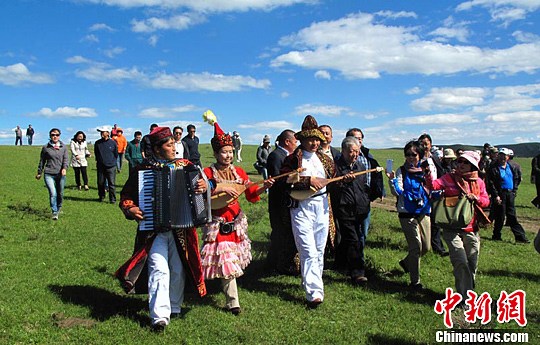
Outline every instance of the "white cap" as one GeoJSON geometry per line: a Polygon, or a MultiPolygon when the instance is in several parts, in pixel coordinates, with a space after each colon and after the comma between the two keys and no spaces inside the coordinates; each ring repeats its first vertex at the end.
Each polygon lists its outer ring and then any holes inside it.
{"type": "Polygon", "coordinates": [[[111,131],[109,127],[107,126],[100,126],[102,127],[98,127],[97,130],[99,132],[109,132],[111,131]]]}
{"type": "Polygon", "coordinates": [[[500,148],[499,150],[499,154],[501,154],[501,153],[509,156],[513,156],[513,151],[507,148],[500,148]]]}

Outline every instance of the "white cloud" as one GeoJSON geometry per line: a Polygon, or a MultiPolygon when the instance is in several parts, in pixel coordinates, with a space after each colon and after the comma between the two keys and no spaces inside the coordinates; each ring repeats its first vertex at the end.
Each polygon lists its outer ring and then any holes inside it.
{"type": "Polygon", "coordinates": [[[324,70],[318,70],[320,71],[316,71],[314,76],[315,76],[316,79],[325,79],[330,80],[331,78],[331,76],[329,72],[324,70]]]}
{"type": "Polygon", "coordinates": [[[474,46],[443,44],[435,41],[423,40],[414,33],[416,27],[388,26],[375,22],[372,14],[356,13],[337,20],[314,23],[294,34],[280,39],[280,45],[295,49],[276,57],[270,65],[277,68],[287,65],[292,65],[307,69],[320,70],[336,70],[348,79],[358,79],[379,78],[381,73],[396,74],[412,74],[435,75],[453,74],[461,72],[514,74],[520,72],[533,73],[540,68],[540,42],[515,45],[505,49],[484,49],[474,46]]]}
{"type": "Polygon", "coordinates": [[[429,94],[421,98],[415,100],[411,102],[411,107],[415,110],[425,111],[447,109],[455,109],[470,106],[483,104],[484,98],[487,94],[487,90],[483,88],[467,87],[462,88],[435,88],[431,89],[429,94]]]}
{"type": "Polygon", "coordinates": [[[206,21],[206,17],[200,14],[196,13],[186,13],[177,15],[167,18],[162,18],[154,17],[150,18],[140,21],[136,20],[132,20],[132,31],[136,32],[140,32],[147,33],[154,32],[158,30],[184,30],[195,25],[200,24],[206,21]]]}
{"type": "Polygon", "coordinates": [[[33,73],[22,63],[17,63],[12,65],[6,66],[0,66],[0,83],[5,85],[14,86],[18,85],[35,84],[48,84],[54,82],[53,78],[47,74],[43,73],[33,73]]]}
{"type": "Polygon", "coordinates": [[[226,1],[220,0],[136,0],[84,0],[88,2],[128,8],[141,7],[156,7],[172,9],[179,8],[188,8],[195,11],[204,12],[221,12],[238,11],[261,10],[268,11],[280,7],[284,7],[299,4],[313,4],[319,2],[318,0],[230,0],[226,1]]]}
{"type": "Polygon", "coordinates": [[[95,23],[97,24],[93,24],[89,29],[89,31],[106,31],[113,32],[114,30],[114,29],[106,24],[102,23],[95,23]]]}
{"type": "Polygon", "coordinates": [[[113,58],[122,53],[125,51],[125,48],[121,47],[112,47],[114,48],[107,49],[103,51],[104,55],[110,58],[113,58]]]}
{"type": "Polygon", "coordinates": [[[85,36],[80,40],[83,42],[90,42],[99,43],[99,39],[96,35],[92,34],[89,34],[85,36]]]}
{"type": "Polygon", "coordinates": [[[272,83],[267,79],[262,79],[258,80],[250,76],[213,74],[206,72],[197,74],[193,73],[179,73],[173,74],[161,73],[151,79],[148,84],[150,87],[158,89],[170,89],[186,91],[202,91],[226,92],[241,91],[247,88],[264,89],[268,89],[272,83]]]}
{"type": "Polygon", "coordinates": [[[147,77],[135,67],[129,69],[127,68],[108,68],[101,66],[91,66],[84,69],[79,69],[75,71],[75,75],[79,77],[93,81],[99,82],[103,81],[120,82],[127,80],[143,81],[147,77]]]}
{"type": "Polygon", "coordinates": [[[193,105],[184,105],[186,106],[170,107],[160,107],[162,108],[156,107],[148,108],[144,109],[139,112],[138,116],[144,118],[169,118],[177,116],[184,113],[191,112],[195,111],[200,109],[193,105]]]}
{"type": "Polygon", "coordinates": [[[405,91],[406,94],[408,95],[412,95],[419,94],[421,92],[421,88],[419,87],[415,87],[411,88],[405,91]]]}
{"type": "Polygon", "coordinates": [[[486,117],[486,121],[501,122],[508,122],[516,125],[516,122],[520,122],[529,123],[529,125],[540,124],[540,111],[522,111],[520,112],[513,112],[497,114],[490,115],[486,117]]]}
{"type": "Polygon", "coordinates": [[[456,11],[463,11],[470,10],[474,7],[482,7],[488,9],[493,21],[500,21],[506,26],[514,21],[526,18],[527,14],[540,9],[540,1],[536,0],[472,0],[470,1],[463,2],[456,7],[456,11]]]}
{"type": "Polygon", "coordinates": [[[197,73],[176,73],[170,74],[163,72],[151,74],[140,71],[137,67],[125,68],[115,68],[106,63],[96,62],[85,58],[81,56],[74,56],[65,60],[69,63],[76,64],[85,64],[88,66],[75,70],[75,76],[97,82],[108,81],[116,82],[131,81],[137,82],[149,88],[162,89],[170,89],[182,91],[200,91],[229,92],[242,91],[248,89],[269,89],[272,83],[267,79],[256,79],[250,76],[234,75],[212,74],[208,72],[197,73]]]}
{"type": "Polygon", "coordinates": [[[396,125],[428,125],[432,124],[441,125],[455,125],[461,123],[475,123],[479,121],[473,116],[461,114],[456,114],[446,113],[444,114],[440,114],[424,115],[402,118],[398,118],[392,121],[396,125]]]}
{"type": "Polygon", "coordinates": [[[461,42],[467,42],[469,31],[467,27],[468,23],[462,21],[457,23],[454,18],[451,16],[444,20],[443,26],[436,29],[430,33],[431,36],[435,36],[436,40],[444,42],[450,39],[455,39],[461,42]]]}
{"type": "Polygon", "coordinates": [[[519,30],[514,32],[513,31],[512,35],[516,40],[516,41],[524,43],[529,43],[540,42],[540,36],[537,35],[529,32],[524,32],[519,30]]]}
{"type": "Polygon", "coordinates": [[[66,106],[62,107],[58,107],[55,111],[50,108],[41,108],[38,112],[33,114],[34,115],[39,116],[61,118],[66,118],[75,117],[79,118],[84,117],[88,118],[89,117],[96,117],[98,116],[95,109],[86,107],[75,108],[73,107],[66,106]]]}
{"type": "Polygon", "coordinates": [[[280,120],[282,121],[266,121],[248,124],[240,124],[239,123],[238,128],[245,129],[255,129],[266,130],[273,129],[282,130],[286,128],[292,128],[293,124],[291,122],[280,120]]]}
{"type": "Polygon", "coordinates": [[[148,42],[151,46],[155,47],[157,45],[159,38],[159,36],[157,35],[152,35],[148,38],[148,42]]]}
{"type": "Polygon", "coordinates": [[[390,19],[407,18],[415,18],[416,20],[417,16],[416,13],[412,12],[402,11],[397,12],[391,11],[379,11],[375,13],[375,14],[381,17],[392,18],[390,19]]]}
{"type": "Polygon", "coordinates": [[[341,106],[329,105],[320,105],[308,104],[305,104],[295,107],[295,113],[298,115],[306,115],[310,114],[316,117],[318,115],[333,117],[339,116],[343,114],[349,114],[353,111],[350,108],[341,106]]]}
{"type": "Polygon", "coordinates": [[[287,98],[291,95],[287,92],[281,92],[280,97],[283,98],[287,98]]]}

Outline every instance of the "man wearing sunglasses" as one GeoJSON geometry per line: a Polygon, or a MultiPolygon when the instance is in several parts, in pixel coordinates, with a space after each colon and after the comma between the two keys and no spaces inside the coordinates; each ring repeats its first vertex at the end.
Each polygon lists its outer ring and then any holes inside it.
{"type": "Polygon", "coordinates": [[[187,147],[188,146],[184,144],[182,140],[183,128],[179,126],[175,126],[173,129],[173,136],[175,144],[175,158],[179,158],[188,159],[190,158],[189,151],[187,147]]]}

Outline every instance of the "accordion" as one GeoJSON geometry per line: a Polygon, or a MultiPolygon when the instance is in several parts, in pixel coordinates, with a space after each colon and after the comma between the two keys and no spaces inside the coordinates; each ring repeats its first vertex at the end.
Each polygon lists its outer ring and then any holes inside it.
{"type": "Polygon", "coordinates": [[[144,215],[144,219],[139,224],[139,231],[153,230],[158,231],[166,231],[171,229],[188,228],[205,224],[211,220],[210,193],[210,187],[205,194],[194,194],[198,179],[202,178],[208,183],[207,179],[200,167],[194,165],[178,166],[171,164],[161,167],[148,170],[139,170],[138,177],[139,207],[144,215]]]}

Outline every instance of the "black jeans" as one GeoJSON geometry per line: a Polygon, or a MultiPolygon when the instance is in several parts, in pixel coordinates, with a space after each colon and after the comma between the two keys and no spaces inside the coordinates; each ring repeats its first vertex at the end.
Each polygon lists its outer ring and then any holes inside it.
{"type": "Polygon", "coordinates": [[[107,181],[109,192],[109,202],[116,202],[115,186],[116,172],[116,166],[111,167],[97,167],[98,177],[98,193],[100,200],[104,199],[106,194],[105,189],[105,182],[107,181]]]}
{"type": "Polygon", "coordinates": [[[506,220],[507,225],[511,228],[516,240],[525,240],[526,238],[525,232],[523,228],[520,224],[517,219],[515,207],[515,194],[509,190],[503,190],[500,196],[502,202],[500,205],[493,199],[492,199],[494,215],[494,221],[493,238],[497,239],[501,238],[501,232],[506,220]]]}

